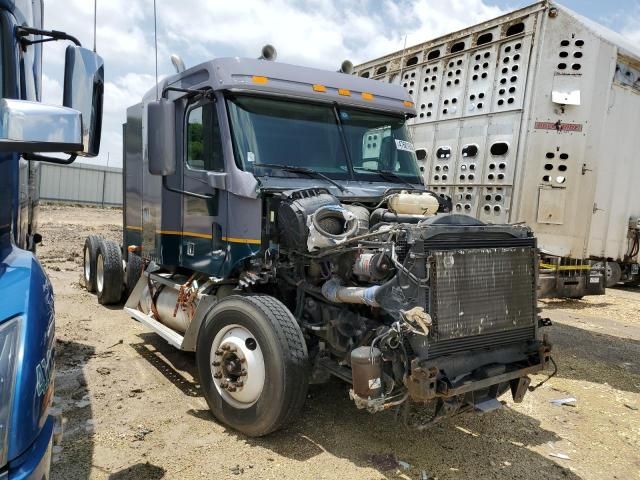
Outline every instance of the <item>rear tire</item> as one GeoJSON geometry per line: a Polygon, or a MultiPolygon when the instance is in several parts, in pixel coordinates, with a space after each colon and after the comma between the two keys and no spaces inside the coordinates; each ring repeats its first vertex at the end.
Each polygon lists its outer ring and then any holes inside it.
{"type": "Polygon", "coordinates": [[[125,273],[125,277],[126,297],[128,298],[130,295],[141,276],[144,269],[144,264],[142,258],[136,254],[131,251],[128,256],[125,273]]]}
{"type": "Polygon", "coordinates": [[[122,258],[120,248],[115,242],[107,240],[102,240],[99,245],[96,260],[96,287],[98,300],[100,304],[106,305],[118,303],[122,296],[123,275],[122,258]]]}
{"type": "Polygon", "coordinates": [[[244,296],[232,295],[216,303],[208,313],[200,329],[197,343],[196,358],[202,389],[211,411],[218,420],[251,437],[263,436],[280,428],[295,418],[301,410],[306,397],[309,376],[307,348],[301,331],[293,315],[279,300],[266,295],[244,296]]]}
{"type": "Polygon", "coordinates": [[[102,240],[100,236],[96,235],[89,235],[85,241],[83,249],[83,273],[85,284],[87,291],[92,293],[96,291],[96,261],[98,246],[102,240]]]}

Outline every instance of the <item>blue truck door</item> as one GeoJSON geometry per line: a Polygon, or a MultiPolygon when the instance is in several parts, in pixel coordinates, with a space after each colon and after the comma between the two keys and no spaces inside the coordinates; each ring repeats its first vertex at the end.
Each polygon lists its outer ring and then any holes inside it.
{"type": "Polygon", "coordinates": [[[184,267],[218,276],[227,256],[226,228],[227,224],[227,194],[225,187],[224,161],[220,131],[215,102],[209,99],[203,99],[188,105],[185,117],[183,166],[184,190],[209,197],[201,198],[190,195],[183,195],[183,209],[181,263],[184,267]]]}

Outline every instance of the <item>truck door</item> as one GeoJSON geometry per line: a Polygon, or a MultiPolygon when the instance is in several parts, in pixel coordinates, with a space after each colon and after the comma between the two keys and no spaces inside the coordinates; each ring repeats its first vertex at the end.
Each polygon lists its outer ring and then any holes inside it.
{"type": "Polygon", "coordinates": [[[227,194],[225,187],[224,161],[220,131],[215,102],[209,99],[202,99],[188,105],[185,116],[183,182],[185,191],[201,195],[207,198],[201,198],[191,195],[184,195],[183,200],[181,264],[186,268],[214,275],[219,273],[226,257],[226,237],[227,194]]]}

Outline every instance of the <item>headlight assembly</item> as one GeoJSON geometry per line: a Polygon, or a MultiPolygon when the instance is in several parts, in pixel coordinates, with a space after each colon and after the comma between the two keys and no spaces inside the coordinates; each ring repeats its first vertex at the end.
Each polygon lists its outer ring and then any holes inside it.
{"type": "Polygon", "coordinates": [[[7,461],[8,444],[7,444],[15,382],[15,377],[19,347],[21,317],[17,317],[0,324],[0,467],[4,466],[7,461]]]}

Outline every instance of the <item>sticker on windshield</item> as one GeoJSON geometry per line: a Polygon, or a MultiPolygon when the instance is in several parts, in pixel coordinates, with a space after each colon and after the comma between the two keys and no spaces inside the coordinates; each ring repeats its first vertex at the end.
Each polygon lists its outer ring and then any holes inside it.
{"type": "Polygon", "coordinates": [[[255,162],[255,156],[253,152],[249,151],[248,153],[247,151],[247,161],[251,163],[255,162]]]}
{"type": "Polygon", "coordinates": [[[396,149],[399,150],[412,152],[414,151],[414,147],[412,143],[403,140],[395,139],[396,149]]]}

